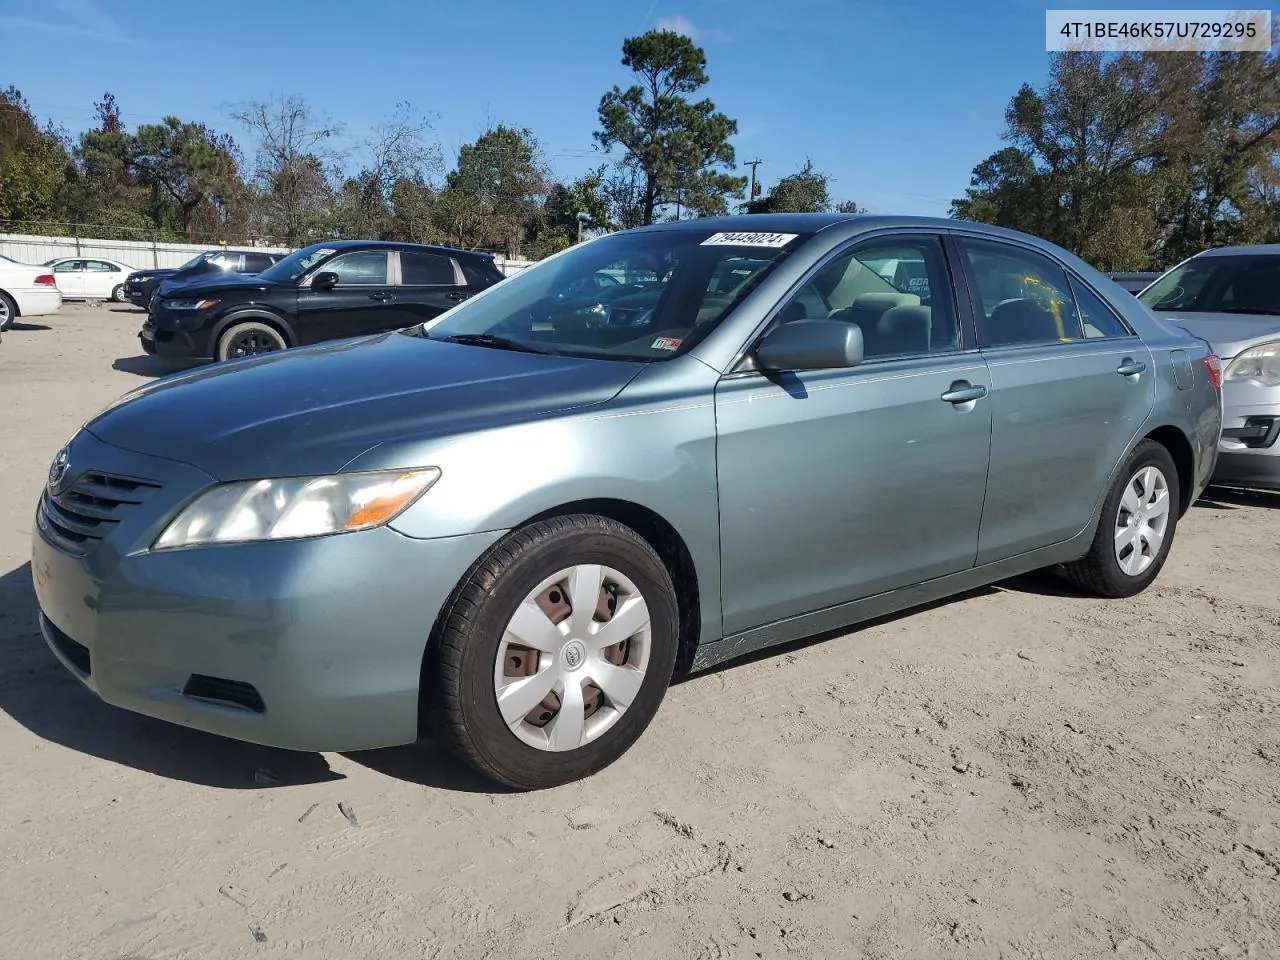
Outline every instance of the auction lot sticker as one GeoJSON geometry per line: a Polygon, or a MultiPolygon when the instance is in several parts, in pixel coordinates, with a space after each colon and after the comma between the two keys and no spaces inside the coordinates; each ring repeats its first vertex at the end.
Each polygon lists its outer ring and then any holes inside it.
{"type": "Polygon", "coordinates": [[[799,234],[787,233],[747,232],[722,232],[714,234],[703,241],[701,245],[722,245],[751,246],[779,248],[784,246],[796,238],[799,234]]]}

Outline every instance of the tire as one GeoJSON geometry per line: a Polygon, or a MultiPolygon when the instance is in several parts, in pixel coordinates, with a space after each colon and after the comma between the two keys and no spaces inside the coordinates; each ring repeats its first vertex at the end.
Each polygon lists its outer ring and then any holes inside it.
{"type": "Polygon", "coordinates": [[[675,666],[679,635],[678,601],[669,573],[651,546],[633,530],[612,520],[592,515],[573,515],[539,522],[509,534],[473,566],[443,608],[424,659],[422,681],[423,710],[431,732],[457,757],[488,778],[518,790],[544,789],[584,778],[608,766],[629,749],[649,725],[665,696],[675,666]],[[504,720],[499,702],[499,685],[538,679],[555,670],[561,678],[546,699],[531,702],[531,712],[523,715],[523,701],[506,701],[515,721],[504,720]],[[509,643],[518,610],[542,616],[537,625],[561,647],[548,654],[509,643]],[[581,582],[584,596],[596,596],[585,632],[571,612],[564,617],[564,631],[539,604],[554,601],[568,609],[575,582],[581,582]],[[600,637],[629,636],[621,646],[590,653],[573,635],[590,637],[598,627],[600,637]],[[595,620],[603,599],[611,623],[614,611],[630,611],[613,634],[595,620]],[[648,612],[647,640],[643,628],[627,633],[637,618],[634,587],[648,612]],[[531,653],[533,672],[504,677],[508,664],[531,653]],[[605,690],[621,689],[630,702],[618,710],[605,690]],[[625,670],[628,690],[612,682],[594,686],[595,676],[621,678],[625,670]],[[624,647],[627,660],[612,668],[607,661],[624,647]],[[571,701],[567,687],[572,681],[583,697],[571,701]],[[554,580],[562,571],[584,579],[554,580]],[[647,662],[636,670],[637,650],[647,662]],[[600,565],[605,574],[602,580],[590,565],[600,565]],[[547,708],[551,696],[564,706],[547,708]],[[576,718],[569,704],[583,706],[576,718]],[[557,596],[557,583],[568,585],[557,596]],[[577,660],[575,643],[584,651],[577,660]],[[561,729],[561,714],[569,718],[561,729]]]}
{"type": "Polygon", "coordinates": [[[219,336],[216,356],[218,361],[225,361],[230,359],[287,349],[287,344],[282,336],[274,327],[262,322],[252,321],[233,324],[219,336]]]}
{"type": "Polygon", "coordinates": [[[113,302],[123,302],[125,299],[123,285],[116,285],[111,292],[110,300],[113,302]]]}
{"type": "Polygon", "coordinates": [[[1141,442],[1132,453],[1104,502],[1097,530],[1089,551],[1081,560],[1065,565],[1065,576],[1081,590],[1108,598],[1131,597],[1145,590],[1157,577],[1167,558],[1174,539],[1181,506],[1181,492],[1176,466],[1166,447],[1148,438],[1141,442]],[[1161,484],[1163,488],[1162,500],[1167,506],[1158,546],[1152,552],[1150,539],[1139,536],[1128,542],[1126,551],[1118,543],[1126,514],[1140,535],[1143,530],[1154,531],[1158,508],[1146,502],[1154,492],[1159,500],[1161,484]],[[1122,552],[1127,552],[1130,561],[1139,548],[1141,570],[1127,571],[1122,563],[1122,552]],[[1142,514],[1132,514],[1129,508],[1136,503],[1144,505],[1142,514]]]}
{"type": "Polygon", "coordinates": [[[0,290],[0,331],[7,330],[12,326],[18,315],[18,309],[15,301],[6,293],[0,290]]]}

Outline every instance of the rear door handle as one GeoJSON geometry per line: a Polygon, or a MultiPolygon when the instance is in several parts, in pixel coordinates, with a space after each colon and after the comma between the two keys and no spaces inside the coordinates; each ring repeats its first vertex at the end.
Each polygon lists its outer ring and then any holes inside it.
{"type": "Polygon", "coordinates": [[[377,292],[369,294],[369,298],[378,301],[388,301],[392,299],[392,294],[388,292],[377,292]]]}
{"type": "Polygon", "coordinates": [[[1130,358],[1125,358],[1116,371],[1119,374],[1125,376],[1134,376],[1144,372],[1147,368],[1147,363],[1140,361],[1135,361],[1130,358]]]}
{"type": "Polygon", "coordinates": [[[940,400],[954,404],[960,404],[981,399],[987,395],[987,389],[981,385],[971,385],[964,381],[958,381],[947,391],[942,394],[940,400]]]}
{"type": "Polygon", "coordinates": [[[446,294],[447,299],[455,301],[461,301],[466,299],[469,297],[469,293],[456,291],[446,294]]]}

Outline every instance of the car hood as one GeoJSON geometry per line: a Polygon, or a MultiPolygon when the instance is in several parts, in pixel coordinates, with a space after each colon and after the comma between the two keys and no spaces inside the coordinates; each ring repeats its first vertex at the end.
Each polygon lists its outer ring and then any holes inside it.
{"type": "Polygon", "coordinates": [[[557,357],[441,342],[396,332],[355,340],[337,341],[222,363],[165,377],[125,395],[85,425],[87,430],[103,441],[128,450],[189,463],[222,480],[332,473],[378,445],[406,443],[517,422],[611,400],[645,365],[641,363],[557,357]]]}
{"type": "Polygon", "coordinates": [[[134,271],[128,275],[128,279],[143,280],[169,277],[178,271],[175,269],[152,269],[150,270],[140,270],[134,271]]]}
{"type": "Polygon", "coordinates": [[[161,297],[174,290],[181,290],[183,298],[205,295],[263,291],[282,285],[265,281],[254,275],[232,274],[220,274],[216,276],[199,276],[189,280],[169,278],[160,286],[161,297]]]}
{"type": "Polygon", "coordinates": [[[1280,316],[1260,314],[1250,315],[1229,313],[1159,312],[1158,316],[1209,342],[1218,356],[1224,360],[1234,358],[1243,350],[1260,343],[1280,340],[1280,316]]]}

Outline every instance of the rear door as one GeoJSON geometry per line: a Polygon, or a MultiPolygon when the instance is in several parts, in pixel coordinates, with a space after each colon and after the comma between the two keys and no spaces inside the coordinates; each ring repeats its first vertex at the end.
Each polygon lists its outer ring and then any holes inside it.
{"type": "Polygon", "coordinates": [[[989,563],[1066,540],[1085,529],[1114,469],[1154,405],[1155,383],[1152,356],[1145,345],[1082,279],[1042,252],[1018,243],[957,234],[956,239],[969,280],[980,345],[990,371],[992,427],[991,464],[979,539],[978,564],[989,563]]]}
{"type": "Polygon", "coordinates": [[[409,326],[434,318],[470,296],[464,275],[454,259],[442,253],[407,249],[398,251],[399,270],[395,301],[388,320],[398,327],[409,326]]]}
{"type": "Polygon", "coordinates": [[[393,286],[390,281],[390,253],[382,249],[342,253],[325,262],[309,275],[307,284],[300,289],[298,303],[298,323],[300,342],[307,343],[370,334],[395,327],[393,308],[395,298],[393,286]],[[338,274],[338,284],[331,290],[313,290],[308,281],[324,271],[338,274]]]}
{"type": "Polygon", "coordinates": [[[56,263],[53,269],[56,285],[65,298],[76,299],[85,297],[87,265],[85,260],[66,260],[56,263]]]}

